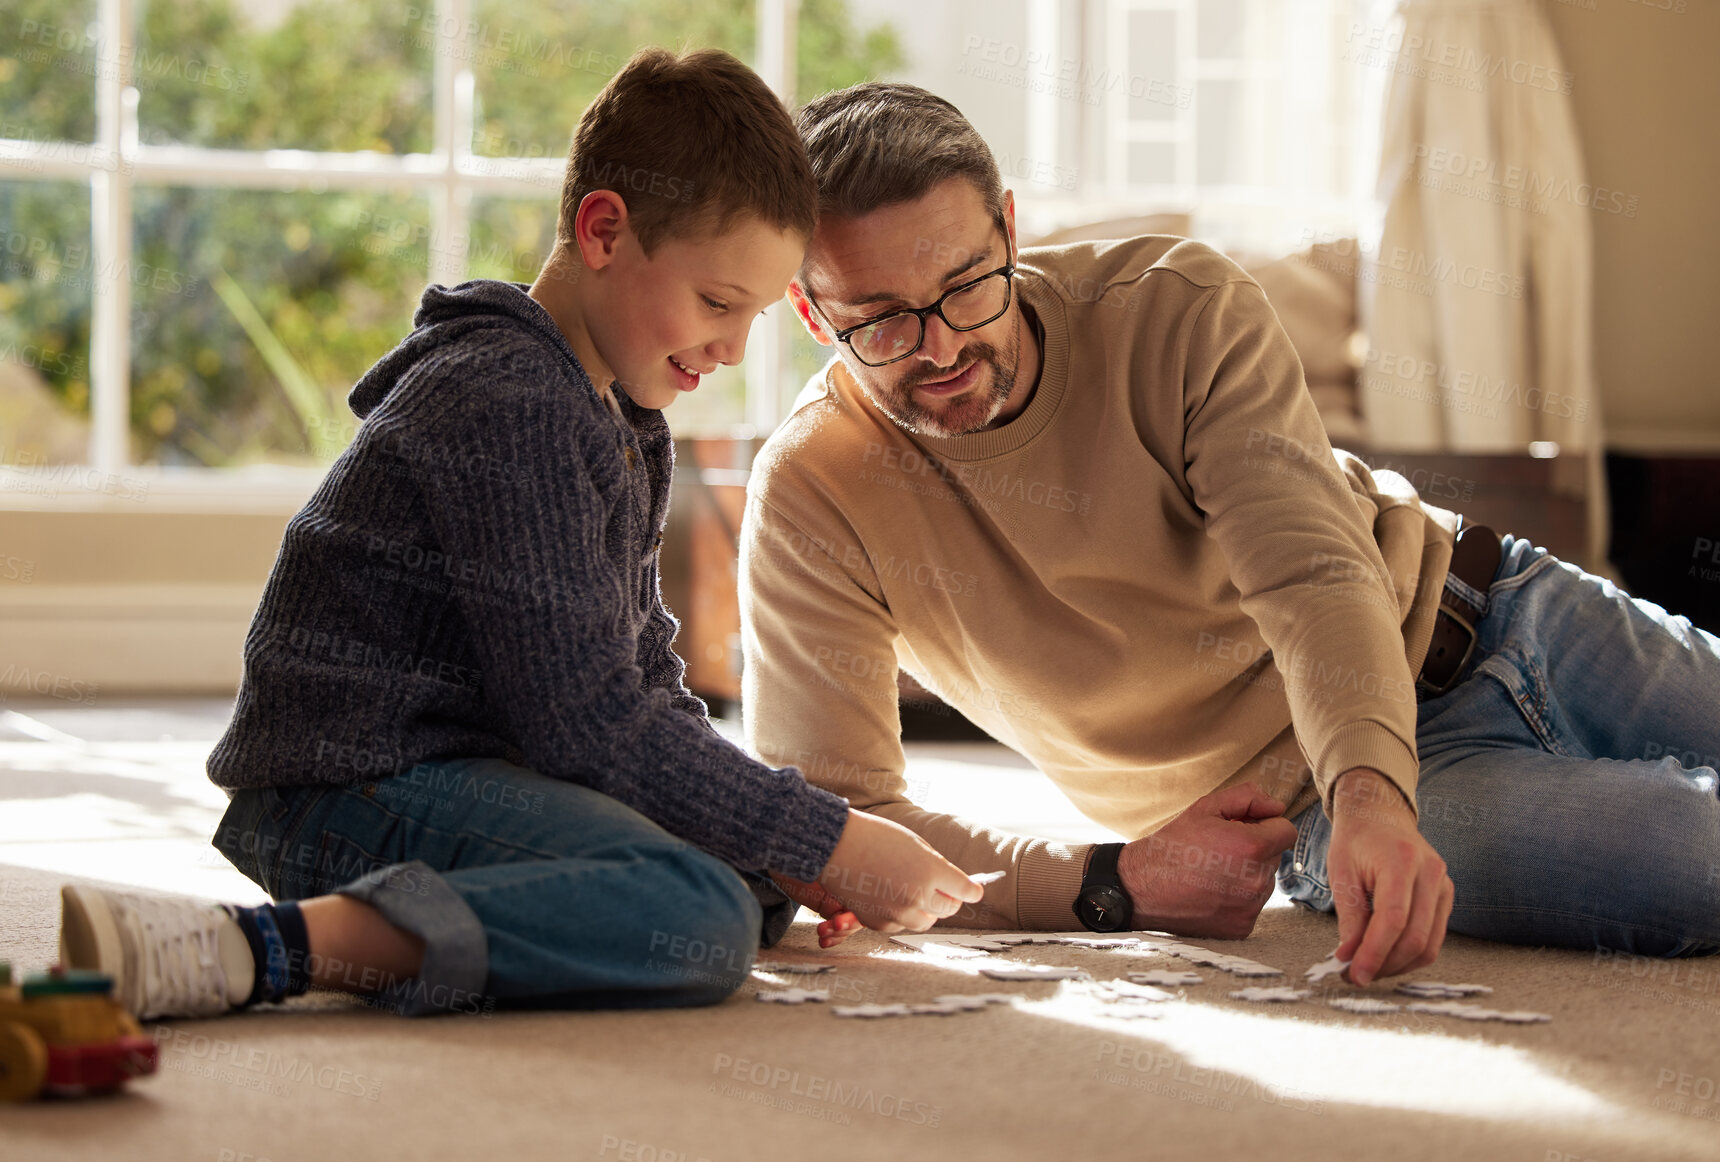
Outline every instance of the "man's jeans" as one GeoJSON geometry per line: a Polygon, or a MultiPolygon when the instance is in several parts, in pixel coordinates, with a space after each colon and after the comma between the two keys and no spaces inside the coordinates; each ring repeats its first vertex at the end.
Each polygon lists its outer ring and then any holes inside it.
{"type": "MultiPolygon", "coordinates": [[[[1720,950],[1720,639],[1518,538],[1506,535],[1500,568],[1488,592],[1471,673],[1443,696],[1418,685],[1419,831],[1445,861],[1456,892],[1448,930],[1500,942],[1585,949],[1603,947],[1649,956],[1705,955],[1720,950]]],[[[1322,911],[1334,910],[1326,866],[1331,825],[1318,803],[1297,816],[1298,842],[1281,859],[1278,882],[1293,900],[1322,911]]]]}
{"type": "MultiPolygon", "coordinates": [[[[759,893],[728,864],[681,840],[608,795],[492,758],[421,763],[404,773],[346,787],[246,788],[235,793],[214,839],[215,846],[278,901],[336,893],[367,902],[395,925],[422,938],[426,947],[419,977],[388,982],[353,967],[338,973],[401,1013],[484,1012],[497,1007],[619,1008],[711,1004],[724,999],[747,981],[765,917],[759,893]]],[[[777,892],[771,919],[779,937],[795,907],[777,892]]]]}

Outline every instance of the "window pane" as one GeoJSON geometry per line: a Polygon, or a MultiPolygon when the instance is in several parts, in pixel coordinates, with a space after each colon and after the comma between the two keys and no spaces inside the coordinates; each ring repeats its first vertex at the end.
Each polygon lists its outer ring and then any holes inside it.
{"type": "Polygon", "coordinates": [[[554,245],[558,203],[553,199],[474,198],[471,214],[471,229],[465,252],[468,279],[485,278],[531,284],[554,245]]]}
{"type": "Polygon", "coordinates": [[[1201,58],[1216,59],[1235,59],[1242,56],[1244,48],[1244,0],[1200,0],[1196,29],[1197,53],[1201,58]]]}
{"type": "Polygon", "coordinates": [[[89,434],[89,339],[92,303],[92,269],[89,187],[83,184],[59,182],[0,182],[0,464],[27,465],[87,462],[89,434]]]}
{"type": "MultiPolygon", "coordinates": [[[[723,48],[751,64],[755,35],[754,0],[635,0],[626,4],[593,4],[586,0],[559,0],[523,5],[507,0],[473,0],[473,32],[467,39],[463,56],[475,75],[478,110],[475,118],[473,151],[482,156],[565,157],[575,124],[588,103],[637,48],[649,44],[723,48]]],[[[456,51],[453,40],[431,27],[439,51],[456,51]]]]}
{"type": "Polygon", "coordinates": [[[243,149],[367,150],[387,153],[428,152],[432,146],[430,38],[420,33],[432,0],[300,0],[290,3],[242,3],[237,0],[138,0],[136,47],[130,64],[139,94],[140,137],[147,144],[176,143],[243,149]]]}
{"type": "Polygon", "coordinates": [[[1128,114],[1130,120],[1159,121],[1175,119],[1180,80],[1177,65],[1177,14],[1169,12],[1139,11],[1130,13],[1128,19],[1128,59],[1130,63],[1128,114]]]}
{"type": "Polygon", "coordinates": [[[410,331],[412,316],[426,283],[429,210],[422,197],[365,193],[289,193],[140,187],[135,193],[131,420],[136,463],[231,466],[257,462],[315,465],[329,462],[349,442],[357,423],[344,400],[359,376],[410,331]]]}
{"type": "Polygon", "coordinates": [[[1249,178],[1245,145],[1244,104],[1242,82],[1233,80],[1202,80],[1197,87],[1198,140],[1196,161],[1198,182],[1203,185],[1244,183],[1249,178]]]}
{"type": "Polygon", "coordinates": [[[1129,164],[1128,183],[1133,186],[1168,184],[1174,183],[1176,179],[1175,158],[1175,146],[1171,143],[1147,142],[1138,142],[1129,144],[1128,151],[1129,164]]]}
{"type": "Polygon", "coordinates": [[[95,134],[94,101],[98,32],[95,0],[0,0],[0,138],[40,141],[93,141],[95,134]]]}

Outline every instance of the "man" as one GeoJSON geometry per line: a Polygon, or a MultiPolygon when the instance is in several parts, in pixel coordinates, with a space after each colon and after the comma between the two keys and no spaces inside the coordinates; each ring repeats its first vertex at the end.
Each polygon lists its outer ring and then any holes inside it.
{"type": "Polygon", "coordinates": [[[1135,928],[1235,938],[1248,934],[1277,876],[1293,899],[1338,915],[1341,956],[1358,984],[1432,964],[1448,929],[1499,940],[1676,955],[1720,951],[1720,806],[1713,771],[1659,756],[1720,753],[1720,640],[1532,547],[1422,501],[1402,478],[1330,448],[1292,348],[1256,283],[1213,249],[1168,235],[1017,253],[1013,209],[987,147],[953,106],[911,85],[864,84],[816,99],[797,118],[820,188],[820,224],[789,298],[811,334],[837,352],[760,455],[749,497],[741,583],[748,743],[762,756],[915,831],[965,871],[1012,871],[952,922],[969,926],[1135,928]],[[1073,846],[1011,835],[906,800],[895,679],[898,665],[1048,774],[1084,813],[1132,842],[1073,846]]]}

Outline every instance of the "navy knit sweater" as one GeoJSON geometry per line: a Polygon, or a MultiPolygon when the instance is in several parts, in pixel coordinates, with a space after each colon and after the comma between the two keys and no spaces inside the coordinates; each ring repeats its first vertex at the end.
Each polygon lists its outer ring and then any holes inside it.
{"type": "Polygon", "coordinates": [[[806,881],[817,879],[847,822],[846,800],[806,782],[797,769],[764,766],[714,732],[703,703],[683,686],[684,665],[670,648],[678,625],[660,601],[658,558],[671,481],[673,446],[662,412],[639,407],[615,389],[620,416],[601,398],[551,317],[519,284],[479,280],[425,291],[410,334],[363,376],[348,399],[363,425],[303,509],[292,518],[246,639],[243,677],[232,722],[207,761],[210,778],[222,788],[369,782],[437,758],[496,757],[604,792],[743,871],[775,870],[806,881]]]}

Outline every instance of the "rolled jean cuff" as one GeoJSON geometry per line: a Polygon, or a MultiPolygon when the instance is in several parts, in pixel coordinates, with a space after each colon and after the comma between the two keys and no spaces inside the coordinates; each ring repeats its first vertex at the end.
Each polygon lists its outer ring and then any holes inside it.
{"type": "Polygon", "coordinates": [[[423,939],[424,947],[420,971],[413,979],[391,983],[373,994],[376,1000],[406,1017],[445,1012],[487,1012],[494,1008],[494,1000],[481,994],[488,975],[488,940],[478,916],[448,882],[422,861],[416,860],[379,868],[335,890],[337,894],[368,903],[392,924],[423,939]]]}

